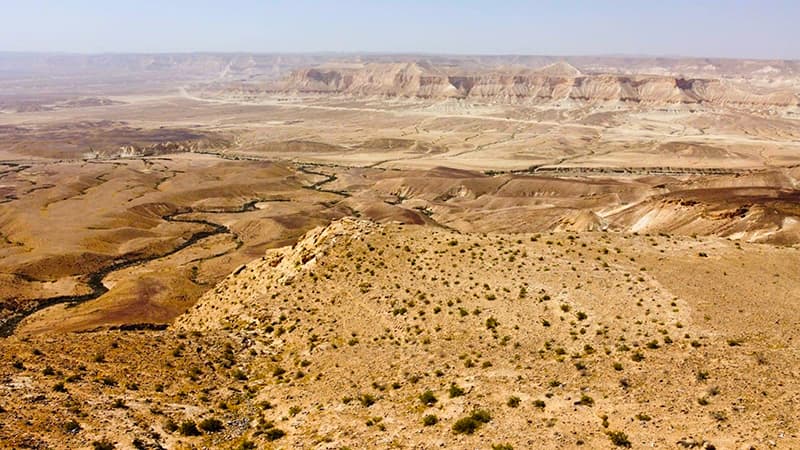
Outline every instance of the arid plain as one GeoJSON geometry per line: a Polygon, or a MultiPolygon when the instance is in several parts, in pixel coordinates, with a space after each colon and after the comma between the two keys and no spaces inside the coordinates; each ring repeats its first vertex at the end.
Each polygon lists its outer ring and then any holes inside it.
{"type": "Polygon", "coordinates": [[[0,354],[0,445],[10,448],[338,448],[785,448],[800,447],[800,343],[800,62],[642,58],[328,55],[121,55],[99,56],[0,54],[0,354]]]}

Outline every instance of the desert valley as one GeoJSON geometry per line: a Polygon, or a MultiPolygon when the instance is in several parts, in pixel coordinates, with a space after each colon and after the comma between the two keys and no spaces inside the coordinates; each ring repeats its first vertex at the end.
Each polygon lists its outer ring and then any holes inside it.
{"type": "Polygon", "coordinates": [[[476,56],[348,54],[175,54],[95,55],[0,53],[0,448],[353,448],[799,448],[800,429],[800,61],[707,58],[476,56]]]}

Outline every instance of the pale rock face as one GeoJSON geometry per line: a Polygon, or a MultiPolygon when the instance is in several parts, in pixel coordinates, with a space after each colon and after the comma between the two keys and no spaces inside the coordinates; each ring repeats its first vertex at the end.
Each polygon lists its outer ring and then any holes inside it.
{"type": "Polygon", "coordinates": [[[790,90],[761,93],[751,92],[720,79],[708,78],[690,78],[662,75],[584,74],[564,61],[536,70],[522,70],[498,72],[479,72],[453,73],[430,66],[413,63],[382,64],[376,63],[353,68],[305,69],[296,71],[282,81],[268,87],[267,91],[307,94],[331,94],[431,99],[461,98],[469,100],[519,104],[541,104],[571,100],[589,104],[615,102],[642,104],[697,104],[795,107],[800,103],[796,94],[790,90]]]}

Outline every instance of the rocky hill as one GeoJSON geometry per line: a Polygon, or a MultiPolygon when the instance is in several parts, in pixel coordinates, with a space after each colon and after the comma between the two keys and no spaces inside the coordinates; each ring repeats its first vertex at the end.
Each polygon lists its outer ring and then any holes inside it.
{"type": "Polygon", "coordinates": [[[727,448],[796,447],[800,437],[794,409],[800,390],[793,336],[797,330],[798,305],[785,295],[798,284],[798,251],[717,239],[607,233],[464,234],[430,226],[387,224],[348,218],[311,230],[293,246],[275,249],[237,269],[167,329],[142,324],[75,334],[7,338],[0,360],[0,442],[12,448],[86,448],[92,444],[120,448],[501,448],[727,448]]]}

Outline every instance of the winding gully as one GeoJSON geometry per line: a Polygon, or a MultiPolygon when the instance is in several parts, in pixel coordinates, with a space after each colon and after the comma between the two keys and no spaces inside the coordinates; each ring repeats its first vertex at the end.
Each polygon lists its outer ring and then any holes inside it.
{"type": "MultiPolygon", "coordinates": [[[[85,302],[96,299],[109,291],[103,281],[111,273],[145,263],[170,256],[191,246],[202,240],[216,235],[229,234],[239,246],[240,242],[236,234],[224,225],[201,219],[192,219],[179,217],[194,213],[224,213],[229,214],[250,212],[256,209],[256,204],[266,200],[258,198],[248,201],[238,208],[215,210],[201,210],[187,207],[160,217],[167,222],[196,224],[205,226],[203,230],[193,233],[189,238],[166,253],[118,261],[95,272],[88,274],[86,284],[92,291],[88,293],[79,295],[67,295],[35,299],[30,300],[35,306],[22,312],[17,313],[0,322],[0,337],[4,338],[13,335],[19,324],[27,317],[42,310],[56,305],[63,304],[73,307],[85,302]]],[[[306,188],[344,196],[350,196],[345,192],[326,190],[323,186],[336,180],[336,176],[312,170],[302,164],[297,170],[303,173],[326,177],[306,187],[306,188]]]]}

